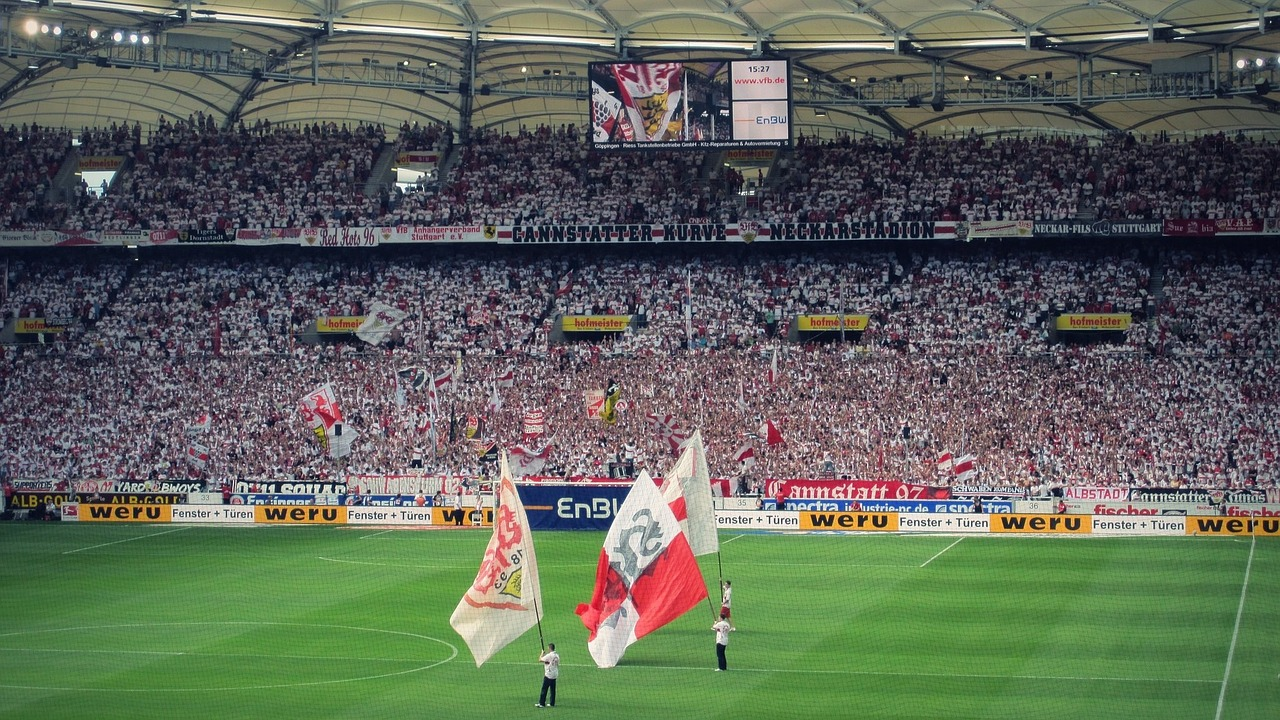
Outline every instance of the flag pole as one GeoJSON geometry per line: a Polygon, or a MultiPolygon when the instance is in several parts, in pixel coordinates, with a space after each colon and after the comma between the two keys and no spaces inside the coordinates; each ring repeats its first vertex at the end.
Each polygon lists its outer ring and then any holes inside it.
{"type": "Polygon", "coordinates": [[[536,597],[532,598],[535,611],[535,617],[537,620],[537,626],[539,639],[542,650],[545,652],[546,648],[541,619],[541,613],[538,607],[538,602],[536,597]]]}

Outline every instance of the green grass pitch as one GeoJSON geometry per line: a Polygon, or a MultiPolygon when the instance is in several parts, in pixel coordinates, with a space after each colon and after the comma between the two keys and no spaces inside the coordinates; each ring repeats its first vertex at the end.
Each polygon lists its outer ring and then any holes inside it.
{"type": "Polygon", "coordinates": [[[533,629],[478,669],[447,619],[476,572],[489,532],[316,527],[224,527],[8,523],[0,526],[0,718],[300,718],[523,718],[553,714],[576,718],[905,718],[960,719],[1100,718],[1198,720],[1279,718],[1280,542],[1268,539],[1196,538],[1063,538],[721,533],[722,555],[699,558],[714,599],[720,574],[734,582],[736,626],[728,651],[730,672],[715,673],[711,606],[705,604],[632,646],[616,669],[596,669],[574,607],[590,598],[603,532],[544,532],[535,534],[544,598],[543,636],[563,654],[558,708],[533,708],[541,678],[539,633],[533,629]]]}

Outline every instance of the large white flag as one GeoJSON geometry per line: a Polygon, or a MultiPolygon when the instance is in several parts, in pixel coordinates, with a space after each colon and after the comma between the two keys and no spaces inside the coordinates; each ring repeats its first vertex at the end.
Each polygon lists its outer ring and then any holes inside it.
{"type": "Polygon", "coordinates": [[[375,300],[370,306],[364,320],[355,332],[356,336],[366,342],[377,345],[387,339],[392,331],[397,327],[408,317],[408,313],[375,300]]]}
{"type": "Polygon", "coordinates": [[[578,605],[576,612],[589,631],[588,649],[599,668],[615,667],[629,645],[682,615],[708,596],[705,583],[684,533],[653,481],[646,472],[641,472],[624,502],[617,512],[598,561],[596,582],[591,603],[578,605]]]}
{"type": "Polygon", "coordinates": [[[500,459],[501,475],[498,504],[495,510],[493,532],[475,580],[459,602],[450,619],[450,624],[466,642],[478,667],[501,649],[538,623],[542,616],[540,587],[531,531],[526,513],[513,482],[505,452],[500,459]]]}
{"type": "Polygon", "coordinates": [[[714,507],[710,486],[710,476],[700,429],[695,431],[686,443],[679,459],[667,473],[662,488],[662,494],[687,536],[690,547],[695,556],[716,553],[719,549],[714,507]]]}

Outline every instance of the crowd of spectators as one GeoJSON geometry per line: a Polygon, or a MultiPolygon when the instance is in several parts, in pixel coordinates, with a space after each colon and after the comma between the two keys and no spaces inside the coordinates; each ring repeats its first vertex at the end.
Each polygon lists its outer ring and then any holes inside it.
{"type": "Polygon", "coordinates": [[[1117,134],[1095,137],[871,137],[799,138],[793,150],[780,152],[766,180],[762,172],[750,198],[744,197],[742,169],[724,165],[717,154],[695,151],[628,153],[593,152],[582,129],[574,125],[524,127],[510,134],[484,128],[459,135],[443,124],[403,125],[391,140],[381,126],[326,123],[284,127],[262,120],[248,126],[220,127],[211,116],[199,114],[180,120],[163,119],[145,135],[138,124],[82,129],[78,134],[80,155],[124,157],[119,175],[100,197],[81,184],[72,206],[47,200],[53,179],[69,155],[71,134],[37,127],[9,128],[0,139],[4,153],[0,206],[4,228],[94,230],[258,228],[324,226],[733,222],[744,217],[768,222],[963,221],[1202,218],[1274,218],[1280,215],[1280,182],[1271,171],[1280,159],[1280,147],[1273,142],[1220,134],[1182,141],[1117,134]],[[403,149],[436,151],[441,161],[432,182],[403,190],[377,174],[389,168],[378,159],[403,149]]]}
{"type": "Polygon", "coordinates": [[[68,312],[76,321],[51,341],[0,346],[0,459],[6,477],[204,478],[208,479],[330,477],[338,473],[479,472],[474,446],[463,438],[468,418],[486,416],[480,437],[508,446],[521,442],[525,410],[543,411],[552,448],[549,473],[601,476],[622,452],[633,456],[635,468],[660,473],[672,458],[645,415],[672,415],[685,429],[702,428],[717,477],[814,477],[827,453],[841,476],[943,483],[934,462],[943,450],[975,453],[982,483],[1006,485],[1126,483],[1143,485],[1276,486],[1274,448],[1280,446],[1274,298],[1280,294],[1271,252],[1247,246],[1208,251],[1116,245],[1067,252],[1027,246],[866,249],[738,247],[685,253],[603,249],[572,254],[515,248],[479,255],[462,250],[410,255],[376,252],[311,255],[268,251],[240,254],[163,249],[138,258],[67,263],[60,256],[26,255],[6,259],[6,315],[68,312]],[[332,382],[350,427],[361,435],[349,457],[335,463],[314,443],[295,406],[304,392],[332,382]],[[374,300],[402,308],[410,317],[381,346],[315,333],[317,318],[361,315],[374,300]],[[1050,329],[1057,312],[1132,312],[1135,326],[1121,342],[1057,344],[1050,329]],[[787,336],[798,315],[842,311],[871,317],[862,338],[801,344],[787,336]],[[562,343],[553,320],[563,314],[631,314],[638,320],[625,332],[562,343]],[[427,385],[396,389],[397,370],[417,366],[434,378],[452,369],[459,378],[440,390],[433,418],[427,385]],[[615,383],[622,389],[619,422],[610,427],[588,417],[587,397],[615,383]],[[752,436],[765,418],[774,421],[787,443],[769,448],[752,436]],[[733,458],[744,442],[755,446],[758,465],[745,471],[733,458]],[[200,469],[186,460],[192,441],[209,446],[209,463],[200,469]],[[212,427],[194,436],[189,430],[207,413],[212,427]],[[767,380],[776,356],[777,381],[767,380]]]}

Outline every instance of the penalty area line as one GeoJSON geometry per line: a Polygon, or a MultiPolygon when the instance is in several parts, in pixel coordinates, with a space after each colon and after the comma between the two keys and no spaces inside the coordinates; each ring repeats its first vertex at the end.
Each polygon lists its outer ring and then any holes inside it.
{"type": "Polygon", "coordinates": [[[961,542],[965,536],[961,536],[945,548],[937,553],[918,567],[923,568],[961,542]]]}
{"type": "Polygon", "coordinates": [[[172,533],[189,529],[194,526],[188,525],[163,531],[135,537],[127,538],[115,541],[79,548],[72,550],[66,551],[62,554],[72,554],[80,552],[132,541],[144,539],[172,533]]]}

